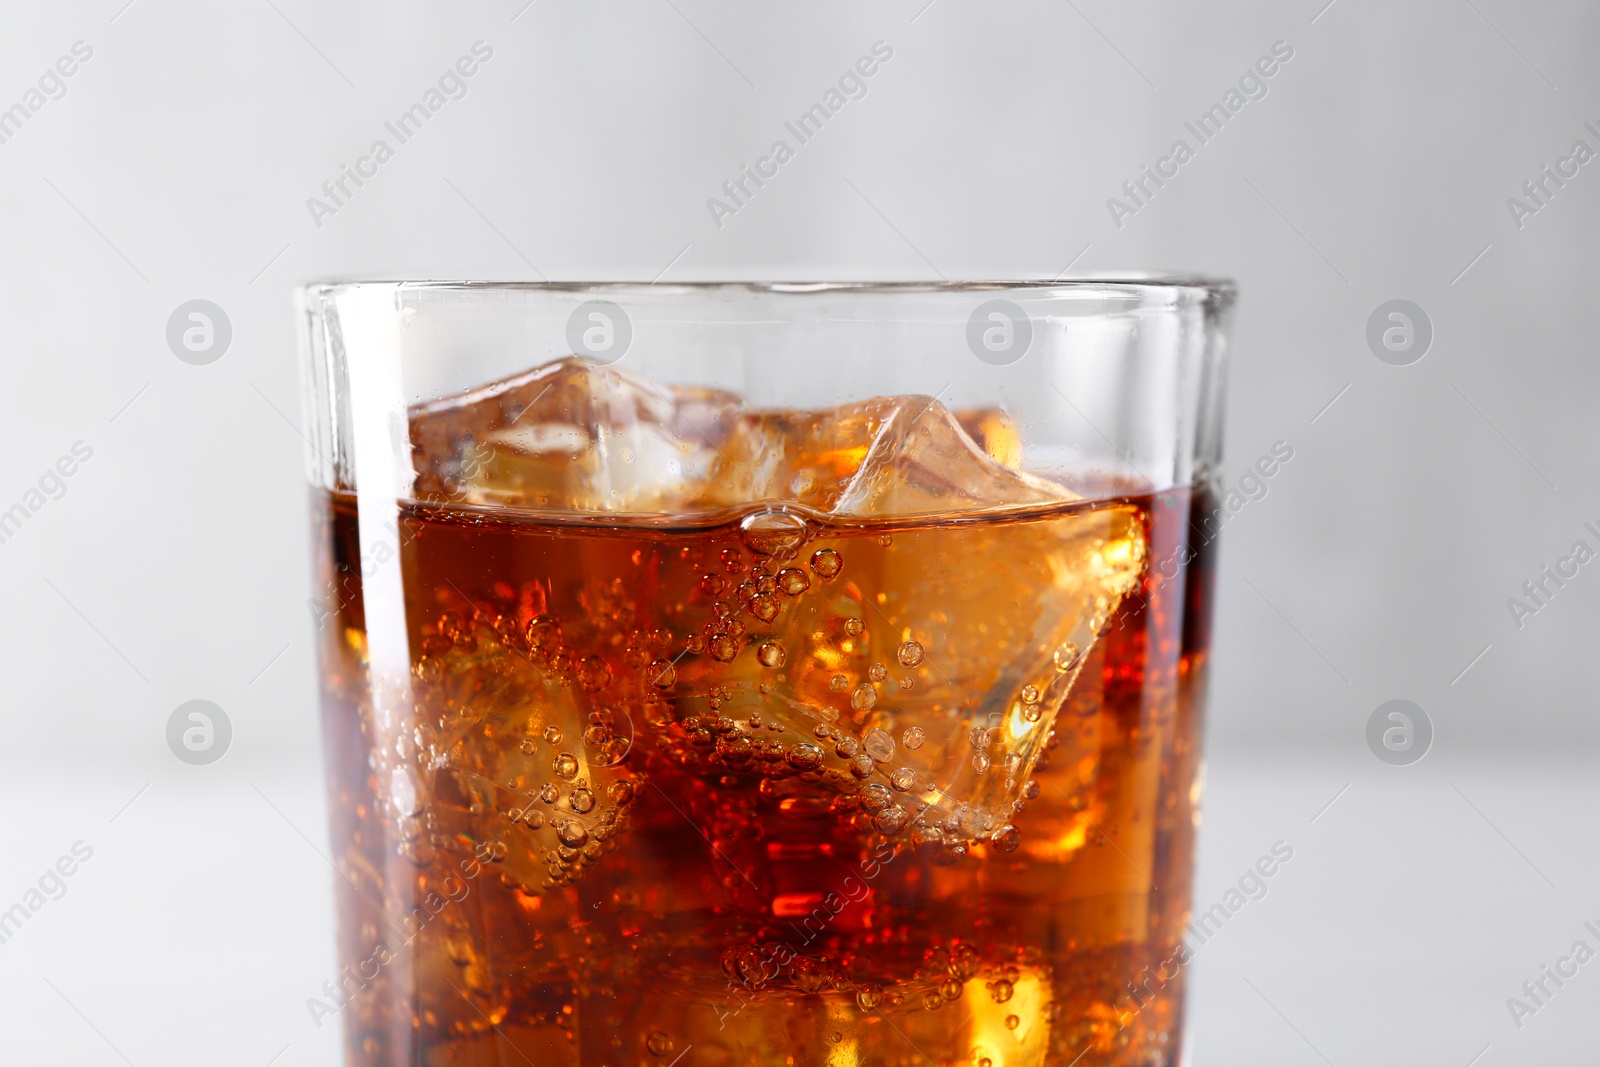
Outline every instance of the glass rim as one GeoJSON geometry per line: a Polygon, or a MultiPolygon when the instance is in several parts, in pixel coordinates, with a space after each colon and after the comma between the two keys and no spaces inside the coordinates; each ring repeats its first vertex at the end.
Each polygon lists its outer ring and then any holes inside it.
{"type": "Polygon", "coordinates": [[[304,296],[368,286],[388,286],[409,291],[463,291],[575,293],[595,291],[685,293],[743,292],[760,295],[960,293],[995,291],[1091,291],[1095,290],[1174,291],[1192,293],[1201,300],[1220,306],[1232,305],[1238,294],[1234,279],[1199,274],[1134,271],[1079,275],[1054,279],[822,281],[769,281],[723,280],[663,282],[636,280],[545,281],[475,279],[426,279],[343,277],[307,280],[293,287],[304,296]]]}

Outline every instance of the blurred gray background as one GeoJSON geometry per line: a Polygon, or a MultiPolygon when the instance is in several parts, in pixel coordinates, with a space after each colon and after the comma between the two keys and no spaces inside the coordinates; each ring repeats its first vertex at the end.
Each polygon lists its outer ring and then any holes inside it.
{"type": "Polygon", "coordinates": [[[1586,163],[1519,220],[1506,203],[1583,142],[1600,153],[1600,7],[1580,0],[1364,0],[1192,3],[1110,0],[752,5],[706,0],[404,2],[9,0],[0,9],[0,107],[28,112],[0,126],[1,510],[21,501],[78,441],[93,452],[0,546],[5,711],[0,909],[17,901],[79,840],[94,854],[0,951],[0,1018],[17,1061],[83,1064],[334,1064],[338,1027],[313,1025],[304,1004],[335,971],[309,596],[311,585],[291,285],[327,275],[558,279],[813,279],[1038,277],[1132,267],[1232,275],[1241,289],[1228,401],[1228,478],[1283,440],[1295,457],[1223,533],[1209,787],[1196,905],[1208,907],[1277,839],[1293,845],[1295,860],[1197,956],[1191,997],[1194,1064],[1590,1064],[1600,1035],[1600,964],[1583,968],[1519,1027],[1505,1002],[1600,921],[1594,758],[1599,565],[1585,566],[1519,627],[1506,602],[1581,539],[1600,549],[1593,324],[1600,161],[1586,163]],[[716,226],[705,203],[880,39],[895,53],[855,99],[739,213],[716,226]],[[334,214],[314,221],[306,205],[478,40],[494,53],[447,105],[334,214]],[[1119,226],[1106,205],[1281,40],[1294,56],[1165,186],[1119,226]],[[224,761],[194,768],[172,758],[163,731],[176,705],[199,697],[226,708],[235,736],[224,761]],[[1394,697],[1422,706],[1436,733],[1425,761],[1389,767],[1367,750],[1367,717],[1394,697]],[[223,359],[192,367],[167,348],[167,317],[192,298],[225,308],[234,335],[223,359]],[[1435,335],[1424,359],[1394,367],[1368,348],[1367,318],[1393,298],[1420,305],[1435,335]]]}

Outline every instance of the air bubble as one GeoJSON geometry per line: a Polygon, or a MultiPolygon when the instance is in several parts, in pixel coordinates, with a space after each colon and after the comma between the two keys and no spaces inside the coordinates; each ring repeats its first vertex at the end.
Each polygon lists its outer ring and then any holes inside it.
{"type": "Polygon", "coordinates": [[[1024,720],[1031,723],[1037,722],[1042,718],[1043,711],[1040,705],[1036,704],[1025,704],[1021,710],[1021,715],[1024,720]]]}
{"type": "Polygon", "coordinates": [[[596,801],[595,795],[588,789],[580,787],[573,791],[569,799],[571,809],[581,814],[587,813],[594,808],[596,801]]]}
{"type": "Polygon", "coordinates": [[[860,793],[860,798],[861,807],[870,814],[877,814],[893,804],[893,795],[889,789],[878,783],[873,783],[863,788],[860,793]]]}
{"type": "Polygon", "coordinates": [[[1010,1000],[1014,993],[1013,983],[1006,979],[1002,978],[995,981],[990,988],[991,997],[997,1003],[1004,1003],[1010,1000]]]}
{"type": "Polygon", "coordinates": [[[540,812],[531,808],[523,811],[521,820],[524,824],[533,829],[540,829],[544,824],[544,815],[540,812]]]}
{"type": "Polygon", "coordinates": [[[758,647],[757,654],[758,661],[763,665],[770,668],[778,668],[784,666],[786,659],[786,652],[782,646],[775,642],[765,642],[758,647]]]}
{"type": "Polygon", "coordinates": [[[863,983],[857,988],[856,1001],[859,1008],[864,1011],[871,1011],[877,1008],[883,998],[882,987],[875,983],[863,983]]]}
{"type": "Polygon", "coordinates": [[[549,615],[540,615],[531,620],[526,629],[525,634],[530,650],[536,653],[551,654],[561,646],[562,631],[559,622],[549,615]]]}
{"type": "Polygon", "coordinates": [[[963,984],[953,979],[949,979],[942,983],[940,991],[945,1000],[950,1001],[954,1001],[960,998],[963,990],[963,984]]]}
{"type": "Polygon", "coordinates": [[[1021,833],[1013,826],[1008,824],[994,831],[990,837],[990,841],[999,852],[1006,853],[1014,852],[1021,845],[1021,833]]]}
{"type": "Polygon", "coordinates": [[[789,764],[799,770],[806,771],[814,770],[823,764],[824,752],[820,747],[809,743],[802,742],[794,745],[789,751],[786,758],[789,764]]]}
{"type": "Polygon", "coordinates": [[[1021,695],[1025,704],[1037,704],[1041,698],[1040,690],[1032,684],[1024,686],[1021,695]]]}
{"type": "Polygon", "coordinates": [[[979,773],[984,773],[991,768],[991,761],[988,756],[980,752],[973,755],[971,762],[974,769],[979,773]]]}
{"type": "Polygon", "coordinates": [[[909,668],[917,667],[924,659],[924,648],[920,643],[908,640],[901,645],[897,651],[897,661],[903,666],[909,668]]]}
{"type": "Polygon", "coordinates": [[[914,771],[910,768],[903,767],[897,769],[890,774],[889,778],[891,786],[898,791],[907,792],[914,788],[916,780],[914,771]]]}
{"type": "Polygon", "coordinates": [[[563,735],[561,729],[556,726],[552,725],[546,727],[542,734],[545,741],[553,745],[562,743],[563,735]]]}
{"type": "Polygon", "coordinates": [[[792,567],[781,570],[776,577],[776,586],[779,592],[791,597],[800,595],[810,587],[810,578],[802,569],[792,567]]]}
{"type": "Polygon", "coordinates": [[[834,692],[842,692],[849,686],[849,680],[847,676],[842,674],[835,674],[830,678],[829,685],[830,690],[834,692]]]}
{"type": "MultiPolygon", "coordinates": [[[[892,758],[895,748],[895,743],[891,735],[886,731],[880,728],[873,728],[867,732],[863,740],[865,750],[876,762],[887,762],[892,758]]],[[[857,695],[862,691],[858,688],[857,695]]],[[[852,703],[856,701],[853,696],[852,703]]]]}
{"type": "Polygon", "coordinates": [[[561,823],[557,829],[557,836],[565,846],[574,849],[580,848],[588,842],[589,836],[587,831],[577,820],[568,820],[561,823]]]}
{"type": "Polygon", "coordinates": [[[654,1031],[647,1036],[646,1047],[649,1052],[656,1056],[665,1056],[674,1051],[675,1043],[669,1035],[661,1031],[654,1031]]]}
{"type": "Polygon", "coordinates": [[[874,761],[868,756],[860,753],[850,765],[850,773],[859,780],[865,780],[873,774],[875,767],[874,761]]]}
{"type": "Polygon", "coordinates": [[[924,824],[913,831],[912,836],[913,847],[921,854],[929,856],[939,853],[944,844],[944,834],[938,827],[924,824]]]}
{"type": "Polygon", "coordinates": [[[906,749],[914,751],[922,747],[925,742],[925,734],[921,728],[913,726],[908,728],[903,732],[901,742],[906,749]]]}
{"type": "Polygon", "coordinates": [[[567,753],[560,753],[553,761],[553,770],[557,776],[569,780],[575,777],[579,769],[579,763],[574,755],[567,753]]]}
{"type": "Polygon", "coordinates": [[[875,688],[869,684],[863,683],[857,686],[851,695],[850,701],[852,708],[858,711],[867,710],[874,706],[877,700],[877,693],[875,688]]]}
{"type": "Polygon", "coordinates": [[[544,786],[540,791],[538,795],[538,799],[547,804],[554,804],[559,797],[559,791],[555,785],[552,783],[544,786]]]}
{"type": "Polygon", "coordinates": [[[700,590],[709,596],[714,597],[720,596],[725,588],[725,580],[722,576],[715,574],[705,574],[701,579],[699,585],[700,590]]]}
{"type": "Polygon", "coordinates": [[[869,679],[875,682],[882,682],[887,676],[888,670],[886,665],[880,663],[872,665],[868,672],[869,679]]]}
{"type": "Polygon", "coordinates": [[[1082,652],[1075,643],[1068,641],[1062,643],[1055,651],[1053,658],[1057,671],[1064,673],[1072,670],[1081,662],[1082,652]]]}
{"type": "Polygon", "coordinates": [[[689,635],[685,642],[685,647],[688,652],[695,654],[703,654],[707,648],[707,640],[704,634],[696,633],[689,635]]]}
{"type": "Polygon", "coordinates": [[[647,670],[652,685],[661,689],[671,688],[676,682],[677,678],[675,666],[672,662],[664,659],[657,659],[650,663],[647,670]]]}
{"type": "Polygon", "coordinates": [[[734,638],[726,634],[718,634],[711,639],[710,650],[713,657],[722,662],[731,662],[738,654],[738,645],[734,638]]]}
{"type": "Polygon", "coordinates": [[[904,677],[899,680],[899,688],[903,690],[909,690],[913,688],[914,683],[912,678],[908,676],[909,677],[904,677]]]}
{"type": "Polygon", "coordinates": [[[1004,1023],[1008,1030],[1016,1030],[1020,1025],[1021,1020],[1018,1016],[1013,1014],[1005,1017],[1004,1023]]]}
{"type": "Polygon", "coordinates": [[[848,618],[844,624],[844,629],[847,635],[854,637],[859,636],[863,633],[865,628],[863,621],[859,618],[848,618]]]}
{"type": "Polygon", "coordinates": [[[846,737],[838,741],[835,750],[837,755],[844,759],[853,759],[859,753],[859,744],[854,738],[846,737]]]}
{"type": "Polygon", "coordinates": [[[839,553],[832,549],[823,548],[817,551],[810,557],[810,565],[813,572],[820,578],[824,580],[829,580],[837,576],[842,569],[843,560],[839,553]]]}
{"type": "Polygon", "coordinates": [[[793,552],[803,544],[807,533],[806,523],[800,517],[784,511],[763,511],[746,516],[740,523],[741,533],[745,544],[751,551],[761,555],[771,555],[793,552]]]}

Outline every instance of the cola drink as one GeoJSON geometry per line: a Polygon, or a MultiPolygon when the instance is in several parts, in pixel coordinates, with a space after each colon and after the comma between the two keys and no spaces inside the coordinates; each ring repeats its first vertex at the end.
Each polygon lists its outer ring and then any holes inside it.
{"type": "Polygon", "coordinates": [[[416,480],[393,509],[391,543],[364,529],[363,500],[343,489],[318,493],[324,717],[339,894],[341,975],[322,1003],[341,1015],[352,1065],[905,1064],[1172,1064],[1178,1053],[1209,635],[1211,548],[1188,546],[1190,517],[1210,512],[1206,489],[1047,479],[1020,470],[1022,432],[999,410],[950,410],[932,397],[885,397],[823,410],[759,409],[718,390],[670,386],[569,358],[473,392],[411,407],[406,426],[416,480]]]}

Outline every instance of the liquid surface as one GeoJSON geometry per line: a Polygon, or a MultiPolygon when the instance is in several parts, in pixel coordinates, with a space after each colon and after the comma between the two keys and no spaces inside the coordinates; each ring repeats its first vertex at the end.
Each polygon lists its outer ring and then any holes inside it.
{"type": "Polygon", "coordinates": [[[411,503],[361,516],[351,496],[321,497],[325,719],[340,895],[341,1011],[350,1064],[722,1065],[1167,1065],[1177,1058],[1184,970],[1173,962],[1187,924],[1208,632],[1209,558],[1184,559],[1193,496],[1187,489],[1093,502],[1065,493],[1020,513],[948,507],[891,520],[838,505],[840,500],[943,501],[945,490],[896,460],[860,479],[868,460],[846,458],[855,488],[790,508],[748,505],[693,524],[567,522],[484,510],[511,483],[549,495],[573,489],[503,449],[434,488],[455,502],[411,503]]]}

